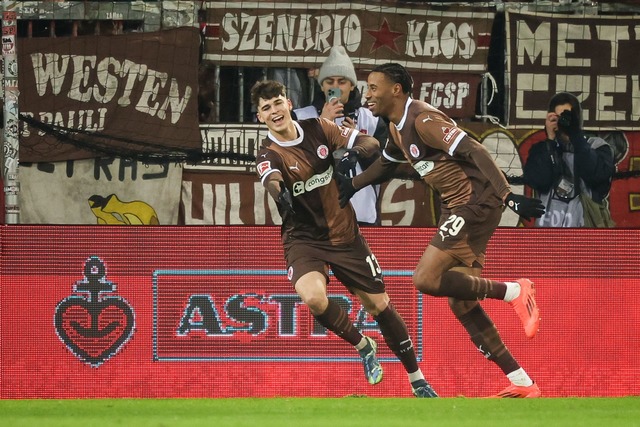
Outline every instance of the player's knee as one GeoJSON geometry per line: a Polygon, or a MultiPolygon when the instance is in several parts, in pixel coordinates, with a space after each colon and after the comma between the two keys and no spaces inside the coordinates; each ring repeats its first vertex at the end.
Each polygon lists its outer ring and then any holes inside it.
{"type": "Polygon", "coordinates": [[[307,305],[312,314],[317,315],[322,314],[326,309],[328,305],[328,300],[326,295],[318,294],[306,294],[301,296],[303,303],[307,305]]]}
{"type": "Polygon", "coordinates": [[[422,271],[417,270],[413,276],[413,283],[417,290],[422,293],[434,296],[438,296],[439,284],[439,280],[432,275],[422,271]]]}

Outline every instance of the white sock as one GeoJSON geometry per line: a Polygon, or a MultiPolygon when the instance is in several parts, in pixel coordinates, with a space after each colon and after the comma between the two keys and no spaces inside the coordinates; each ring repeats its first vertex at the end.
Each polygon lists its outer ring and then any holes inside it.
{"type": "Polygon", "coordinates": [[[519,386],[527,387],[532,385],[533,383],[532,379],[528,375],[523,368],[519,368],[519,369],[508,374],[507,373],[507,377],[511,382],[513,384],[519,386]]]}
{"type": "Polygon", "coordinates": [[[408,373],[408,377],[410,382],[412,383],[418,380],[424,380],[424,376],[420,369],[418,369],[418,370],[412,373],[408,373]]]}
{"type": "Polygon", "coordinates": [[[504,301],[509,302],[513,300],[519,296],[520,295],[521,287],[519,283],[517,282],[505,282],[507,289],[505,294],[504,301]]]}

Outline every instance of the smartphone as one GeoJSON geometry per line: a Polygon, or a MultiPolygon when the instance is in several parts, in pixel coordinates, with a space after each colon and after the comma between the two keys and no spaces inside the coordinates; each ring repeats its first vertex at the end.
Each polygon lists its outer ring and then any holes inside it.
{"type": "Polygon", "coordinates": [[[334,98],[336,98],[340,99],[341,95],[341,89],[339,88],[330,88],[327,92],[327,102],[331,102],[334,98]]]}

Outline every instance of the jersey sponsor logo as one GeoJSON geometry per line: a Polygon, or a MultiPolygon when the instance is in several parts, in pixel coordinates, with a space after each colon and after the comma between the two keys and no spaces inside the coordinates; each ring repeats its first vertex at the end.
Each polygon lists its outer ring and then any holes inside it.
{"type": "Polygon", "coordinates": [[[420,151],[417,146],[416,144],[411,144],[409,148],[410,154],[415,158],[419,157],[420,153],[420,151]]]}
{"type": "Polygon", "coordinates": [[[271,168],[270,161],[263,161],[257,165],[257,169],[259,174],[261,177],[267,172],[271,170],[271,168]]]}
{"type": "Polygon", "coordinates": [[[304,193],[326,185],[330,183],[333,173],[333,168],[334,167],[330,166],[325,172],[314,175],[306,181],[298,181],[293,184],[293,196],[297,196],[304,193]]]}
{"type": "Polygon", "coordinates": [[[327,146],[325,145],[320,145],[317,150],[317,154],[320,159],[325,159],[327,158],[329,154],[329,150],[327,146]]]}
{"type": "Polygon", "coordinates": [[[424,177],[426,175],[431,171],[434,169],[435,163],[432,161],[424,160],[413,164],[413,168],[418,172],[420,176],[424,177]]]}
{"type": "Polygon", "coordinates": [[[460,132],[460,129],[453,127],[442,127],[442,131],[444,135],[443,140],[446,144],[450,144],[460,132]]]}
{"type": "Polygon", "coordinates": [[[293,274],[293,267],[291,266],[290,265],[287,271],[287,278],[290,282],[292,280],[293,274]]]}

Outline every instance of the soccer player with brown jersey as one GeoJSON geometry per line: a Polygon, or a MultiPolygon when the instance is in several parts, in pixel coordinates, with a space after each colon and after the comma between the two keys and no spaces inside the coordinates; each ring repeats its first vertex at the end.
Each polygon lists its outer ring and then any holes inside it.
{"type": "Polygon", "coordinates": [[[509,282],[498,282],[480,277],[484,262],[487,243],[498,225],[505,205],[523,217],[540,217],[545,211],[540,201],[512,193],[508,182],[485,148],[460,128],[446,115],[429,104],[411,98],[413,80],[404,67],[393,62],[375,67],[368,77],[368,88],[365,97],[372,114],[390,120],[390,139],[383,151],[383,155],[363,173],[352,179],[339,175],[341,206],[347,206],[349,198],[358,189],[389,176],[398,165],[409,163],[425,181],[439,194],[442,201],[441,215],[436,232],[420,259],[413,276],[413,283],[418,290],[429,295],[448,298],[451,310],[468,332],[473,343],[486,358],[496,363],[511,381],[511,385],[493,397],[539,397],[542,392],[513,357],[503,342],[493,322],[484,311],[479,301],[487,298],[504,300],[511,304],[522,322],[527,338],[533,338],[538,330],[539,312],[535,299],[535,287],[527,278],[509,282]]]}
{"type": "Polygon", "coordinates": [[[298,294],[319,323],[356,348],[362,358],[365,374],[370,385],[381,382],[383,372],[376,355],[377,345],[373,339],[365,336],[353,325],[344,309],[335,300],[327,298],[328,267],[341,283],[360,300],[364,307],[375,319],[388,346],[404,365],[415,397],[438,397],[420,370],[406,324],[395,309],[386,293],[381,269],[358,227],[354,210],[350,205],[343,209],[339,207],[338,188],[333,178],[336,157],[344,174],[358,159],[373,155],[380,148],[376,139],[350,128],[339,126],[329,120],[317,118],[295,121],[291,117],[292,103],[287,99],[284,86],[277,81],[258,81],[251,90],[252,103],[257,107],[257,119],[269,128],[268,136],[262,142],[257,155],[256,166],[259,177],[269,193],[276,201],[282,220],[282,237],[288,277],[298,294]]]}

